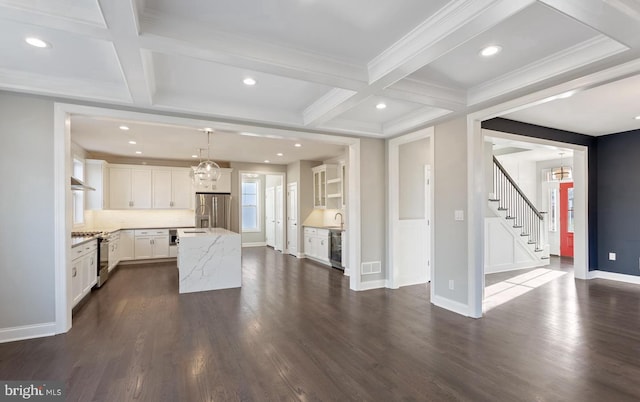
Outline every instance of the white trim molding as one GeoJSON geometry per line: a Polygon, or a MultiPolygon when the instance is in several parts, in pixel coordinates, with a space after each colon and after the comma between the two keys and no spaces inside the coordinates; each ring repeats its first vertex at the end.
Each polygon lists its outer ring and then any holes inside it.
{"type": "Polygon", "coordinates": [[[248,247],[266,247],[268,243],[264,242],[245,242],[247,243],[242,243],[242,246],[243,248],[248,247]]]}
{"type": "Polygon", "coordinates": [[[382,279],[380,280],[366,281],[362,281],[358,290],[359,291],[363,291],[382,288],[388,288],[388,281],[382,279]]]}
{"type": "Polygon", "coordinates": [[[478,318],[480,317],[475,317],[470,313],[470,309],[469,305],[465,304],[449,299],[436,295],[432,295],[431,299],[431,303],[439,307],[453,312],[465,316],[474,318],[478,318]]]}
{"type": "Polygon", "coordinates": [[[47,323],[37,324],[5,328],[0,329],[0,343],[3,343],[36,338],[56,335],[58,327],[55,322],[51,322],[47,323]]]}
{"type": "Polygon", "coordinates": [[[589,271],[586,279],[590,280],[593,279],[600,279],[609,280],[627,283],[640,285],[640,276],[631,275],[598,270],[589,271]]]}

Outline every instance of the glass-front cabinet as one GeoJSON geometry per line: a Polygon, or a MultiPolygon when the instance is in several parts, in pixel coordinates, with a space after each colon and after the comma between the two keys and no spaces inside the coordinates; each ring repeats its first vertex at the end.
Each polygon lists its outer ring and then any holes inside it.
{"type": "Polygon", "coordinates": [[[337,165],[329,164],[323,164],[312,169],[313,173],[314,201],[314,208],[319,209],[337,209],[341,208],[342,202],[342,182],[337,165]]]}

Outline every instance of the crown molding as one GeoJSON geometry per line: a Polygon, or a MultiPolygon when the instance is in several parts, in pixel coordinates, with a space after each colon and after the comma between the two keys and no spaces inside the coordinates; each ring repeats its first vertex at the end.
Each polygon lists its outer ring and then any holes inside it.
{"type": "Polygon", "coordinates": [[[462,110],[466,105],[467,96],[466,91],[458,89],[451,88],[438,84],[426,82],[409,78],[406,78],[381,91],[383,96],[395,99],[408,101],[438,108],[453,110],[462,110]]]}

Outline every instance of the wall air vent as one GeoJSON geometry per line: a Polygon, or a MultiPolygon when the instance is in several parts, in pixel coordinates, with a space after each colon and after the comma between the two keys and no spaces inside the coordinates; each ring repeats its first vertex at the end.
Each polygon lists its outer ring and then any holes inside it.
{"type": "Polygon", "coordinates": [[[361,273],[362,275],[373,274],[381,273],[381,263],[380,261],[376,261],[374,262],[363,262],[361,265],[361,273]]]}

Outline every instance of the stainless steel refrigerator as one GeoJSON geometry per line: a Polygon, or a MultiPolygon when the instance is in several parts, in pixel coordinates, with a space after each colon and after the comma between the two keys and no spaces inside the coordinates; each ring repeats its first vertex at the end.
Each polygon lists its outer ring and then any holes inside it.
{"type": "Polygon", "coordinates": [[[228,194],[196,193],[195,212],[195,226],[198,228],[220,227],[230,230],[231,210],[231,196],[228,194]]]}

